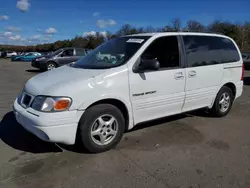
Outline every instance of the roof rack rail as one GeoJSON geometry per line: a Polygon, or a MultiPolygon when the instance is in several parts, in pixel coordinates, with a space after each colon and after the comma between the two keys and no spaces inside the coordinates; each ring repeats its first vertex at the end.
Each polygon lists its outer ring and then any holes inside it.
{"type": "Polygon", "coordinates": [[[206,31],[206,33],[210,33],[215,34],[226,35],[224,33],[218,32],[214,32],[206,31]]]}
{"type": "Polygon", "coordinates": [[[187,32],[200,33],[204,33],[217,34],[224,35],[226,34],[218,32],[204,31],[191,31],[187,30],[183,30],[181,31],[177,31],[180,32],[187,32]]]}

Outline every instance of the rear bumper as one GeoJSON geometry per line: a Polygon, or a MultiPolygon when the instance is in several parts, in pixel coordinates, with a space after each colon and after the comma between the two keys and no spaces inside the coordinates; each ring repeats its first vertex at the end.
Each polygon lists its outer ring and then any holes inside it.
{"type": "Polygon", "coordinates": [[[78,124],[80,118],[84,111],[70,111],[55,113],[45,113],[39,112],[29,108],[25,109],[20,105],[18,104],[17,99],[14,103],[13,110],[15,114],[17,122],[23,126],[26,130],[32,133],[41,139],[45,141],[65,144],[70,145],[74,144],[76,136],[78,124]]]}
{"type": "Polygon", "coordinates": [[[238,82],[234,85],[236,85],[236,94],[235,98],[237,98],[241,96],[243,91],[243,85],[244,85],[243,81],[239,81],[241,82],[238,82]]]}

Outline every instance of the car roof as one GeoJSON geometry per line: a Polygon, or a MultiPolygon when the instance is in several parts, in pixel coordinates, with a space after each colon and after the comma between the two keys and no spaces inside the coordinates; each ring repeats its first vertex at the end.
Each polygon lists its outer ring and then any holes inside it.
{"type": "Polygon", "coordinates": [[[150,36],[148,37],[153,36],[159,36],[157,37],[161,36],[176,35],[188,35],[203,36],[214,36],[219,37],[230,38],[226,36],[221,34],[212,33],[208,33],[194,32],[157,32],[155,33],[142,33],[138,34],[126,35],[129,36],[150,36]]]}

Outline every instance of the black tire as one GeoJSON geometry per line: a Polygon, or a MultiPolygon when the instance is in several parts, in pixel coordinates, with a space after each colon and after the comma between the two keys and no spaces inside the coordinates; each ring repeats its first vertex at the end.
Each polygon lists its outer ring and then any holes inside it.
{"type": "Polygon", "coordinates": [[[83,144],[84,148],[88,150],[88,152],[93,153],[98,153],[103,152],[109,150],[114,147],[119,143],[122,138],[123,134],[125,130],[125,120],[123,115],[120,110],[116,107],[110,104],[100,104],[93,106],[86,110],[86,111],[81,118],[79,123],[78,134],[79,141],[83,144]],[[99,145],[94,142],[91,135],[92,127],[98,118],[102,116],[103,115],[110,115],[114,117],[117,121],[117,125],[118,129],[116,134],[111,142],[105,145],[99,145]]]}
{"type": "Polygon", "coordinates": [[[52,70],[51,67],[55,67],[52,69],[57,68],[57,64],[51,61],[49,62],[47,62],[46,67],[46,69],[47,71],[52,70]]]}
{"type": "Polygon", "coordinates": [[[214,104],[212,108],[212,112],[215,117],[222,117],[226,116],[229,112],[232,106],[234,99],[233,93],[231,89],[225,86],[223,86],[218,93],[215,100],[214,104]],[[222,111],[220,107],[220,104],[219,103],[222,97],[222,95],[225,93],[227,93],[229,97],[230,101],[229,100],[229,105],[226,111],[222,111]]]}

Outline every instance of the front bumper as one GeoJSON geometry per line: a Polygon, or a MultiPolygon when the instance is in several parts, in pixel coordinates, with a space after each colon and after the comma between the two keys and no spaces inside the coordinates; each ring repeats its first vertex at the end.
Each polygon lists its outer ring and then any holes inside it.
{"type": "Polygon", "coordinates": [[[43,61],[37,61],[34,59],[33,61],[32,59],[31,66],[33,67],[41,69],[45,69],[46,67],[46,63],[43,61]]]}
{"type": "Polygon", "coordinates": [[[17,122],[21,124],[26,130],[32,133],[41,139],[45,141],[65,144],[70,145],[74,144],[76,136],[77,131],[78,123],[84,111],[69,111],[53,113],[47,113],[39,112],[30,108],[25,109],[25,108],[18,104],[17,100],[15,100],[13,108],[16,118],[17,122]]]}

